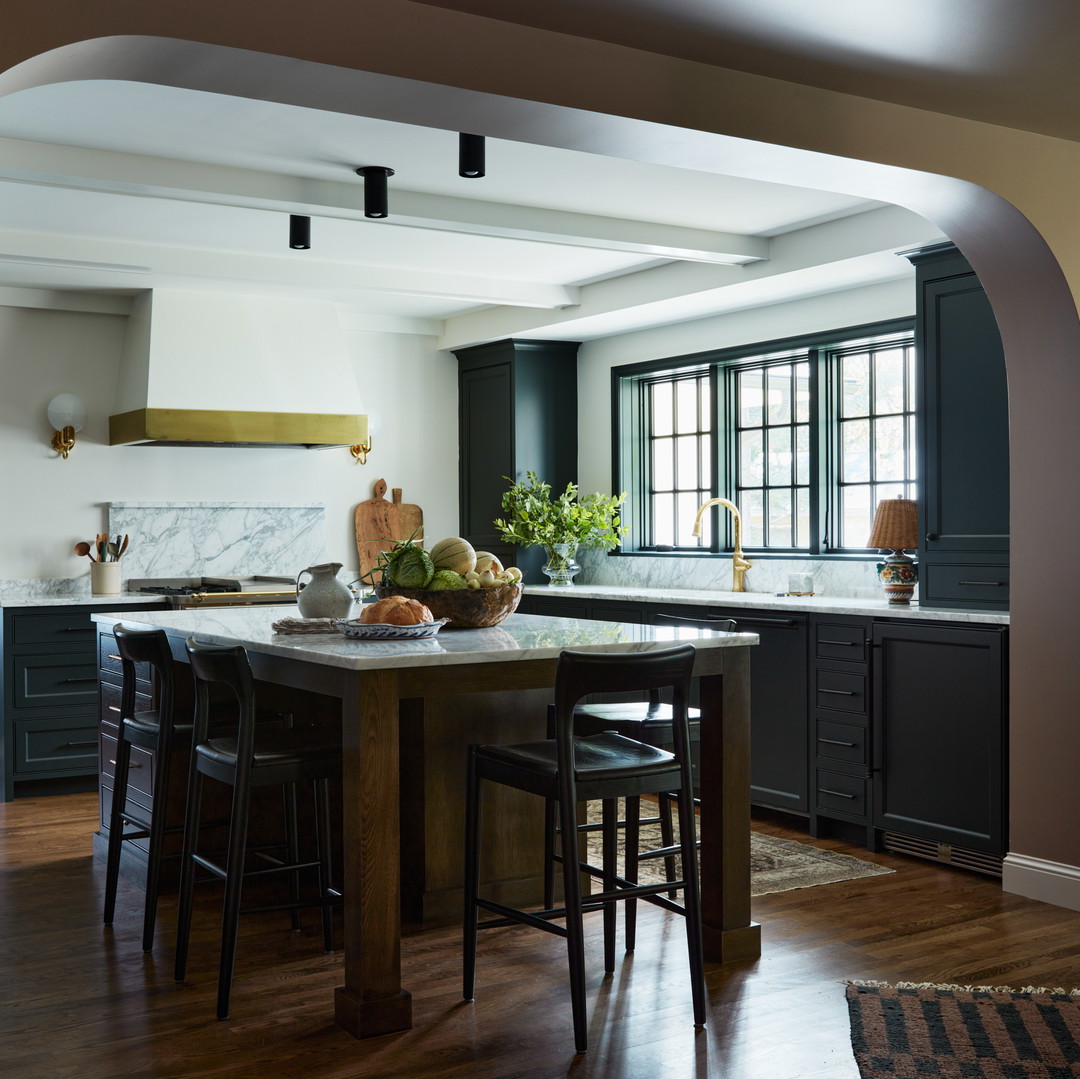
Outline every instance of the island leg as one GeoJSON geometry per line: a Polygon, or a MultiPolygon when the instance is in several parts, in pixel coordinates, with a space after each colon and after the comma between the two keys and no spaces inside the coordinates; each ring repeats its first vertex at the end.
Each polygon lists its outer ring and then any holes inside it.
{"type": "Polygon", "coordinates": [[[401,988],[400,955],[400,892],[398,679],[395,671],[372,671],[352,676],[343,692],[343,822],[345,955],[344,960],[345,985],[336,989],[335,1016],[337,1023],[358,1039],[412,1028],[411,995],[401,988]]]}
{"type": "Polygon", "coordinates": [[[750,920],[750,769],[749,648],[721,649],[723,673],[703,674],[699,681],[701,717],[700,765],[701,807],[701,846],[700,859],[704,949],[706,960],[723,963],[751,959],[760,956],[760,926],[750,920]]]}

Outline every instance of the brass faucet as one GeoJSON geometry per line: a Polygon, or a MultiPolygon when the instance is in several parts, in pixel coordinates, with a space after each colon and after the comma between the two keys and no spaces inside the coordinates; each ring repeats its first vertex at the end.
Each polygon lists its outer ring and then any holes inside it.
{"type": "Polygon", "coordinates": [[[735,504],[723,498],[712,498],[701,505],[697,512],[691,535],[695,537],[700,537],[703,516],[706,510],[715,505],[722,505],[731,512],[734,523],[734,549],[732,565],[733,575],[732,592],[745,592],[745,572],[751,568],[751,563],[744,557],[741,542],[742,521],[740,513],[735,504]]]}

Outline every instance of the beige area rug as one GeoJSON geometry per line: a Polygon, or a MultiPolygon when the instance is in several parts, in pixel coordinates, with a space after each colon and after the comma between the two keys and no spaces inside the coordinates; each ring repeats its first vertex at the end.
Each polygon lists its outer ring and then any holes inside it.
{"type": "MultiPolygon", "coordinates": [[[[861,878],[892,873],[894,870],[857,858],[798,842],[751,831],[751,896],[760,896],[861,878]]],[[[644,883],[657,883],[665,880],[663,859],[643,861],[639,866],[639,882],[644,883]]],[[[641,826],[642,849],[661,846],[659,824],[641,826]]],[[[597,866],[602,862],[601,840],[598,831],[589,835],[588,847],[590,864],[597,866]]],[[[589,821],[595,823],[600,821],[600,803],[589,803],[589,821]]],[[[655,815],[655,806],[643,803],[642,816],[655,815]]],[[[622,839],[620,835],[619,874],[623,872],[622,839]]],[[[676,859],[676,874],[682,873],[676,859]]]]}

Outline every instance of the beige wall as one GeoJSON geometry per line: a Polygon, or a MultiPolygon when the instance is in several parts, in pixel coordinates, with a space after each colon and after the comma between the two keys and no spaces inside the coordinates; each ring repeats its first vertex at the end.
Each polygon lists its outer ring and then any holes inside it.
{"type": "Polygon", "coordinates": [[[295,4],[264,0],[259,16],[203,0],[168,7],[116,0],[103,10],[71,0],[47,0],[21,12],[0,41],[0,71],[51,47],[108,34],[158,34],[300,58],[286,61],[130,40],[70,52],[0,76],[0,94],[57,77],[115,77],[167,82],[413,122],[766,179],[790,180],[900,203],[933,220],[965,250],[986,285],[1001,327],[1010,375],[1012,420],[1014,576],[1012,650],[1012,849],[1032,858],[1080,866],[1080,832],[1068,825],[1080,816],[1080,786],[1075,780],[1080,734],[1073,712],[1080,695],[1080,666],[1070,654],[1075,603],[1045,540],[1068,541],[1080,523],[1075,491],[1080,462],[1074,403],[1080,399],[1075,295],[1080,291],[1080,220],[1074,209],[1080,160],[1077,144],[947,116],[921,111],[458,14],[398,0],[308,0],[300,17],[295,4]]]}

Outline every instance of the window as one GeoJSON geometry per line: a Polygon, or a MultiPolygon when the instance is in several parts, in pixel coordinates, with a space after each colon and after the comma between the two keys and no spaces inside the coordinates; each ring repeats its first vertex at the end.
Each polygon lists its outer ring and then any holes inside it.
{"type": "Polygon", "coordinates": [[[706,514],[700,538],[690,535],[697,508],[712,496],[726,497],[739,506],[743,519],[743,544],[749,550],[816,554],[864,550],[876,503],[883,497],[915,497],[914,350],[910,320],[738,350],[620,368],[613,372],[617,419],[617,488],[631,492],[628,539],[624,551],[721,551],[731,548],[730,517],[719,517],[721,535],[713,536],[713,518],[706,514]]]}

